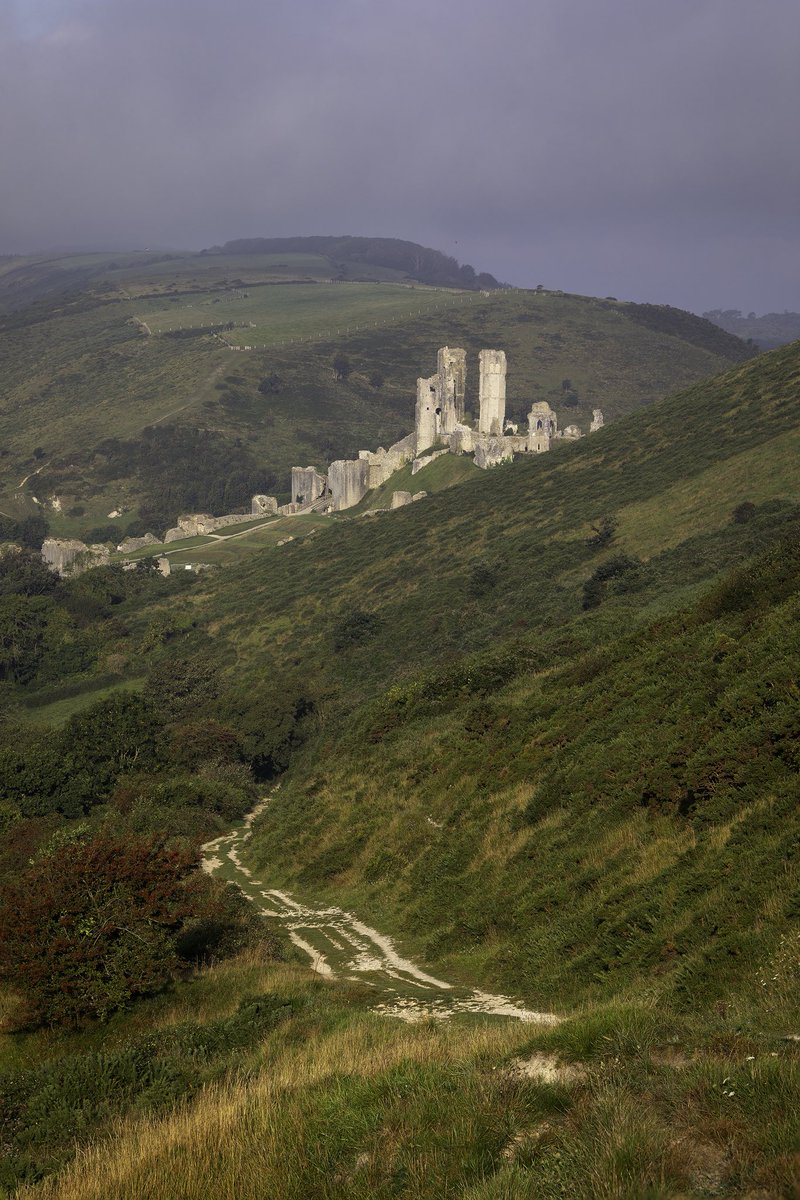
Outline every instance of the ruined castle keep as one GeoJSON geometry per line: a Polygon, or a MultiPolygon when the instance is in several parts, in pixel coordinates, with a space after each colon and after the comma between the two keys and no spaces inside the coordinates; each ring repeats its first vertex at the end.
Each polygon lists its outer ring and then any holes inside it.
{"type": "MultiPolygon", "coordinates": [[[[513,459],[514,455],[547,452],[555,439],[574,440],[584,435],[576,424],[559,429],[557,414],[546,401],[534,402],[529,412],[527,433],[506,420],[506,355],[502,349],[481,349],[479,356],[479,409],[476,426],[465,416],[466,358],[465,349],[444,347],[438,350],[436,374],[418,379],[414,431],[387,449],[360,450],[356,459],[331,462],[327,478],[312,467],[292,467],[291,502],[278,511],[289,514],[304,511],[342,511],[357,505],[367,493],[387,481],[402,465],[412,462],[412,474],[443,453],[473,454],[476,466],[485,469],[513,459]]],[[[602,428],[603,413],[595,408],[589,432],[602,428]]],[[[259,504],[271,498],[254,497],[253,512],[259,504]]]]}

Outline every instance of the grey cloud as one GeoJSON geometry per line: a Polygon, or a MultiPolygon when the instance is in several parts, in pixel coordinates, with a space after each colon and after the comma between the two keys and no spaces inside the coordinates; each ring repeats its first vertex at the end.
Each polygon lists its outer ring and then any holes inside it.
{"type": "Polygon", "coordinates": [[[516,283],[666,301],[693,307],[800,308],[798,205],[800,162],[796,149],[800,12],[794,0],[774,0],[759,6],[739,0],[447,0],[136,0],[36,0],[25,23],[6,0],[0,0],[0,251],[59,244],[197,246],[239,236],[329,232],[376,233],[424,241],[516,283]]]}

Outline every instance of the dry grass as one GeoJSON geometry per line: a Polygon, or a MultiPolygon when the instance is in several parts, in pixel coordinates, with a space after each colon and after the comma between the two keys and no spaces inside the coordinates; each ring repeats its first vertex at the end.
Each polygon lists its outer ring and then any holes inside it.
{"type": "MultiPolygon", "coordinates": [[[[17,1191],[18,1200],[168,1200],[243,1200],[297,1196],[297,1157],[314,1153],[306,1142],[307,1102],[324,1083],[329,1103],[341,1080],[381,1075],[409,1062],[424,1067],[463,1062],[473,1063],[506,1057],[524,1044],[530,1032],[518,1024],[490,1024],[471,1027],[435,1024],[399,1028],[393,1023],[364,1014],[331,1034],[288,1047],[254,1079],[207,1088],[194,1102],[161,1119],[120,1121],[110,1140],[87,1148],[63,1174],[47,1182],[17,1191]]],[[[449,1138],[467,1144],[469,1132],[451,1128],[449,1138]]]]}

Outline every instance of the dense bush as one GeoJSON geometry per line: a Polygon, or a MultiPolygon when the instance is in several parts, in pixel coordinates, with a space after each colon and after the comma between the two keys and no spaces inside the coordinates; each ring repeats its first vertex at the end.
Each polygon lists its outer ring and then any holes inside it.
{"type": "Polygon", "coordinates": [[[612,542],[615,536],[618,525],[618,519],[612,515],[605,515],[598,520],[597,523],[592,525],[593,532],[586,540],[587,545],[594,548],[603,548],[612,542]]]}
{"type": "Polygon", "coordinates": [[[165,986],[180,963],[174,937],[197,907],[196,889],[186,885],[188,876],[201,881],[194,871],[196,856],[188,851],[171,850],[153,840],[113,837],[103,832],[91,840],[60,839],[37,855],[15,880],[0,887],[0,978],[24,995],[30,1021],[70,1025],[91,1017],[104,1017],[140,995],[156,992],[165,986]]]}
{"type": "Polygon", "coordinates": [[[6,553],[0,556],[0,596],[7,595],[41,596],[53,594],[58,586],[59,578],[42,560],[39,554],[30,550],[6,553]]]}
{"type": "Polygon", "coordinates": [[[340,618],[333,628],[333,640],[335,648],[340,651],[355,645],[361,644],[369,640],[377,634],[381,625],[380,620],[375,614],[356,608],[340,618]]]}
{"type": "Polygon", "coordinates": [[[238,439],[230,439],[214,431],[163,425],[143,430],[138,439],[107,438],[90,452],[91,467],[104,482],[133,476],[144,495],[139,511],[140,524],[158,534],[174,524],[178,515],[184,512],[208,512],[218,516],[247,507],[253,494],[274,492],[276,481],[275,473],[264,469],[238,439]]]}
{"type": "Polygon", "coordinates": [[[620,578],[638,570],[641,566],[640,560],[625,553],[619,553],[609,558],[597,568],[593,574],[583,585],[583,597],[582,606],[585,611],[599,606],[603,599],[608,582],[620,578]]]}
{"type": "Polygon", "coordinates": [[[6,541],[11,542],[32,550],[40,550],[43,542],[48,534],[49,527],[45,518],[39,515],[34,515],[17,520],[0,515],[0,542],[6,541]]]}

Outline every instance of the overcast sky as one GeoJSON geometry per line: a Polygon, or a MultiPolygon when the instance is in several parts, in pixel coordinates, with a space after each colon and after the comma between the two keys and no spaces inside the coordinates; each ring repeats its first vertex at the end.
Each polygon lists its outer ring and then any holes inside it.
{"type": "Polygon", "coordinates": [[[434,246],[514,284],[677,304],[691,309],[800,310],[800,0],[213,0],[0,0],[0,253],[56,246],[200,248],[235,237],[352,233],[402,237],[434,246]]]}

